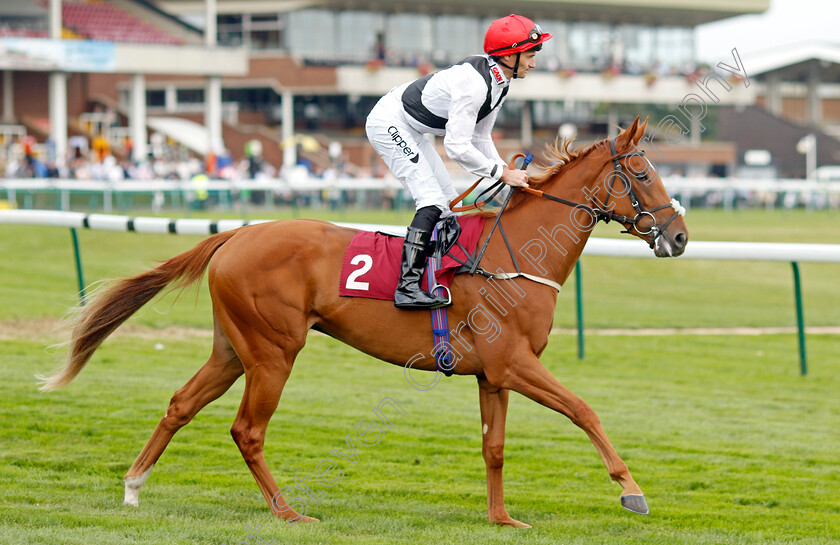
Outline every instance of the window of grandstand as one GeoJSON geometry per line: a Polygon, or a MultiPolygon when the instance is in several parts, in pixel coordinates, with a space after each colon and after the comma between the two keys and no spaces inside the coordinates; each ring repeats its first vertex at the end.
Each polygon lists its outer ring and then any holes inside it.
{"type": "Polygon", "coordinates": [[[432,18],[426,15],[402,13],[392,15],[388,19],[388,33],[386,37],[386,44],[393,56],[396,64],[405,65],[414,65],[423,60],[428,60],[433,47],[432,42],[432,18]]]}
{"type": "MultiPolygon", "coordinates": [[[[543,69],[555,71],[563,67],[567,68],[571,68],[569,47],[569,41],[563,37],[568,37],[569,27],[570,25],[564,22],[556,20],[539,21],[543,31],[553,34],[554,38],[548,41],[543,43],[543,48],[538,57],[537,66],[538,70],[543,69]]],[[[487,20],[483,28],[488,27],[491,21],[487,20]]]]}
{"type": "Polygon", "coordinates": [[[272,115],[276,105],[281,102],[280,98],[274,90],[270,88],[227,88],[222,90],[222,103],[237,103],[240,111],[255,111],[264,112],[272,115]]]}
{"type": "Polygon", "coordinates": [[[248,14],[244,15],[219,15],[217,18],[217,39],[220,44],[234,46],[238,46],[243,44],[243,19],[250,16],[248,14]]]}
{"type": "Polygon", "coordinates": [[[159,107],[165,107],[166,103],[166,94],[164,90],[146,90],[146,102],[147,106],[152,108],[159,107]]]}
{"type": "Polygon", "coordinates": [[[585,71],[600,71],[611,65],[610,52],[611,33],[610,26],[602,23],[581,22],[569,26],[568,38],[570,53],[570,63],[572,68],[585,71]]]}
{"type": "MultiPolygon", "coordinates": [[[[480,51],[484,31],[493,19],[454,15],[436,16],[413,13],[386,14],[372,11],[313,9],[304,9],[277,16],[259,16],[262,24],[271,26],[258,44],[250,43],[252,49],[277,47],[309,62],[332,64],[345,62],[362,63],[375,59],[384,61],[389,65],[413,66],[428,60],[438,66],[445,66],[480,51]]],[[[694,40],[692,28],[637,25],[613,25],[599,22],[540,20],[541,27],[556,37],[545,44],[536,69],[554,71],[562,67],[587,72],[598,72],[613,68],[625,73],[640,74],[650,72],[672,73],[684,71],[686,65],[692,62],[694,40]]],[[[219,40],[227,44],[249,43],[248,32],[253,40],[257,24],[246,16],[219,16],[219,40]]]]}
{"type": "Polygon", "coordinates": [[[623,62],[626,63],[626,71],[633,74],[640,74],[653,69],[656,57],[656,29],[639,25],[621,25],[618,30],[618,36],[624,48],[624,57],[623,62]]]}
{"type": "Polygon", "coordinates": [[[220,44],[232,46],[244,45],[254,50],[272,50],[285,49],[285,18],[284,14],[271,13],[267,14],[226,14],[217,16],[217,39],[220,44]]]}
{"type": "Polygon", "coordinates": [[[676,27],[661,27],[657,29],[656,42],[656,55],[664,67],[668,67],[671,72],[681,72],[685,64],[692,62],[694,57],[693,46],[693,32],[691,29],[676,27]]]}
{"type": "Polygon", "coordinates": [[[251,17],[249,33],[250,43],[251,49],[261,50],[268,49],[275,50],[281,48],[284,44],[283,34],[284,26],[283,22],[277,14],[253,14],[251,17]]]}
{"type": "Polygon", "coordinates": [[[292,12],[288,14],[287,46],[290,53],[305,59],[324,61],[334,60],[338,55],[337,43],[334,20],[335,12],[319,9],[306,9],[292,12]]]}
{"type": "Polygon", "coordinates": [[[491,21],[480,21],[475,18],[464,16],[435,17],[433,30],[434,34],[433,45],[434,43],[433,59],[436,64],[447,65],[456,62],[463,58],[480,52],[483,39],[484,31],[491,21]]]}
{"type": "Polygon", "coordinates": [[[387,56],[387,47],[385,42],[386,30],[385,18],[384,14],[367,11],[343,11],[338,14],[337,48],[341,59],[348,62],[363,63],[371,59],[378,58],[385,60],[387,56]],[[379,39],[381,51],[377,54],[377,39],[379,39]]]}
{"type": "Polygon", "coordinates": [[[177,104],[200,104],[204,103],[204,89],[177,89],[177,104]]]}

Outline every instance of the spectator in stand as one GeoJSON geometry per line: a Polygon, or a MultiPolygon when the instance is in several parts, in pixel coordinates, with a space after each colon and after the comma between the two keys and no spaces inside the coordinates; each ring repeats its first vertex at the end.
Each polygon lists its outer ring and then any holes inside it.
{"type": "Polygon", "coordinates": [[[307,130],[314,131],[318,130],[321,112],[321,108],[314,100],[305,105],[304,110],[304,117],[306,121],[307,130]]]}
{"type": "Polygon", "coordinates": [[[96,161],[101,162],[110,154],[110,145],[106,139],[101,135],[97,135],[93,140],[91,146],[95,153],[95,157],[96,161]]]}
{"type": "Polygon", "coordinates": [[[376,35],[374,49],[374,59],[385,62],[387,57],[387,52],[385,42],[385,37],[384,32],[377,32],[376,35]]]}

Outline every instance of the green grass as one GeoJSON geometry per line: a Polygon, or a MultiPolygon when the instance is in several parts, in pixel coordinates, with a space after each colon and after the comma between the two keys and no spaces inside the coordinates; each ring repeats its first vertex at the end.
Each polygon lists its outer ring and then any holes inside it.
{"type": "Polygon", "coordinates": [[[342,463],[343,479],[307,511],[322,523],[290,527],[273,519],[228,433],[240,399],[243,380],[176,435],[142,491],[139,510],[122,506],[122,477],[149,436],[172,394],[197,368],[209,348],[207,339],[163,339],[165,350],[154,350],[156,340],[122,337],[108,341],[72,386],[50,394],[37,393],[32,374],[50,367],[41,342],[31,339],[4,342],[0,483],[0,544],[177,543],[230,544],[248,540],[245,527],[261,525],[266,542],[339,543],[833,543],[840,539],[840,509],[836,501],[840,416],[840,369],[834,336],[812,336],[811,353],[822,362],[807,379],[800,379],[786,354],[794,341],[791,335],[762,336],[759,349],[737,337],[629,337],[600,339],[583,363],[575,360],[571,337],[555,336],[542,360],[558,379],[593,405],[611,439],[647,495],[653,513],[647,518],[624,511],[618,504],[619,487],[610,483],[600,459],[584,434],[563,417],[514,394],[510,400],[505,471],[507,502],[511,515],[534,525],[528,532],[495,527],[486,523],[484,478],[476,386],[471,378],[454,377],[423,393],[408,386],[400,369],[377,362],[323,336],[313,336],[298,360],[268,434],[265,456],[280,485],[293,485],[293,477],[305,478],[332,449],[344,447],[344,438],[385,396],[395,399],[407,412],[377,446],[359,448],[359,464],[342,463]]]}
{"type": "MultiPolygon", "coordinates": [[[[297,363],[267,437],[266,458],[281,487],[309,474],[386,395],[397,400],[407,413],[376,447],[359,447],[360,463],[341,465],[345,478],[308,510],[323,522],[289,528],[273,519],[229,434],[242,391],[242,380],[179,432],[142,491],[139,510],[122,507],[122,478],[159,420],[173,392],[197,370],[209,351],[209,338],[162,333],[160,338],[121,335],[106,342],[87,368],[70,387],[50,394],[38,394],[33,375],[51,369],[53,356],[44,346],[61,339],[45,330],[76,301],[72,249],[68,229],[2,225],[0,229],[0,347],[3,365],[0,422],[0,544],[248,543],[245,526],[258,527],[265,542],[324,543],[836,543],[840,538],[836,454],[840,446],[840,361],[837,335],[808,335],[810,375],[800,379],[794,335],[730,336],[588,337],[586,361],[577,361],[573,336],[553,336],[542,360],[558,379],[591,404],[649,500],[653,514],[642,518],[619,508],[619,487],[609,483],[604,467],[585,435],[564,418],[517,395],[511,396],[505,470],[508,507],[512,515],[535,526],[526,532],[488,525],[476,386],[472,378],[449,378],[427,393],[406,385],[402,372],[321,336],[312,336],[297,363]]],[[[784,263],[586,258],[583,262],[587,327],[787,326],[795,323],[790,265],[784,263]]],[[[688,220],[692,240],[748,240],[837,243],[840,239],[837,213],[691,210],[688,220]]],[[[201,238],[79,231],[87,281],[133,274],[193,246],[201,238]]],[[[159,329],[168,326],[210,327],[209,297],[204,289],[155,301],[130,322],[159,329]]],[[[802,264],[807,325],[840,326],[836,302],[839,265],[802,264]]],[[[407,212],[346,210],[337,216],[322,210],[296,214],[348,221],[407,224],[407,212]]],[[[573,280],[559,298],[555,326],[574,325],[573,280]]],[[[616,226],[599,227],[594,236],[618,236],[616,226]]]]}

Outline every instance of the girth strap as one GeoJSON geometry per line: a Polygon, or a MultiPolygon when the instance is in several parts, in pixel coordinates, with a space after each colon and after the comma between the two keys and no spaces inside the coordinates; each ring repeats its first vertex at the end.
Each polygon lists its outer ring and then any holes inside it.
{"type": "Polygon", "coordinates": [[[534,282],[549,286],[560,292],[562,287],[559,283],[551,280],[526,273],[519,272],[515,273],[509,273],[503,272],[501,273],[487,273],[488,278],[491,278],[505,280],[521,277],[525,278],[534,282]]]}

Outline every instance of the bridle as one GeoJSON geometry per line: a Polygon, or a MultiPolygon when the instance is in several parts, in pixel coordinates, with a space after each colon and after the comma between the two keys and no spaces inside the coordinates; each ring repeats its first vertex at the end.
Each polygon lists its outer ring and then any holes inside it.
{"type": "Polygon", "coordinates": [[[560,203],[587,211],[598,221],[608,222],[613,221],[631,225],[623,233],[631,233],[632,229],[642,236],[653,235],[649,243],[651,249],[655,248],[656,241],[677,217],[685,215],[685,210],[676,199],[672,199],[669,203],[646,210],[640,202],[631,182],[626,177],[625,168],[632,173],[635,179],[647,185],[650,181],[646,170],[640,174],[628,167],[622,167],[621,160],[630,157],[643,157],[647,164],[653,168],[649,161],[645,156],[645,150],[636,150],[620,154],[616,153],[615,136],[609,142],[612,163],[613,167],[607,196],[601,208],[581,203],[577,203],[527,187],[517,188],[528,193],[560,203]],[[615,213],[608,205],[610,199],[613,195],[613,189],[616,179],[620,179],[624,185],[624,191],[617,196],[628,196],[636,214],[633,218],[615,213]],[[653,213],[668,208],[674,208],[674,213],[660,228],[653,213]],[[639,227],[639,223],[646,215],[654,222],[649,229],[642,231],[639,227]]]}
{"type": "MultiPolygon", "coordinates": [[[[655,249],[656,241],[678,216],[685,216],[685,210],[675,198],[668,203],[646,210],[640,202],[631,182],[626,177],[620,160],[635,156],[643,157],[649,166],[653,169],[643,150],[636,150],[620,154],[616,153],[615,136],[609,142],[613,170],[608,195],[602,207],[597,207],[575,202],[528,187],[517,187],[513,188],[533,195],[586,211],[595,219],[592,226],[599,221],[609,222],[614,221],[631,225],[623,232],[630,233],[632,229],[642,236],[653,235],[649,243],[650,249],[655,249]],[[607,206],[617,177],[624,183],[626,192],[618,196],[627,195],[636,213],[633,218],[615,213],[607,206]],[[674,209],[674,213],[660,228],[653,213],[670,207],[674,209]],[[654,223],[647,231],[639,230],[639,220],[648,215],[654,223]]],[[[500,220],[515,191],[509,191],[481,248],[474,257],[470,256],[466,262],[456,258],[471,275],[477,272],[489,277],[504,278],[512,278],[516,276],[524,276],[532,280],[550,285],[559,291],[559,285],[533,276],[522,273],[500,220]],[[515,274],[502,273],[494,275],[483,270],[479,266],[493,234],[498,227],[516,271],[515,274]]],[[[494,199],[506,185],[500,180],[481,192],[471,205],[457,206],[483,179],[482,177],[450,203],[450,209],[455,212],[478,209],[494,199]]],[[[513,163],[517,158],[524,157],[521,169],[525,169],[532,158],[531,154],[524,155],[520,153],[511,158],[510,168],[514,168],[513,163]]],[[[651,181],[646,172],[637,173],[628,167],[638,181],[647,184],[651,181]]],[[[464,249],[465,254],[470,254],[464,249]]]]}

